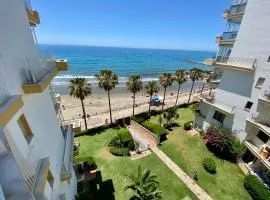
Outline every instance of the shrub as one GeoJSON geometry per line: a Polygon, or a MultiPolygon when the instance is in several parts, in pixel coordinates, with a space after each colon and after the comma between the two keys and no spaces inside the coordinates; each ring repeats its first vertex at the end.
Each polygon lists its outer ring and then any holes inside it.
{"type": "Polygon", "coordinates": [[[128,148],[124,147],[110,147],[110,150],[109,150],[111,154],[112,154],[116,156],[128,156],[130,155],[129,150],[128,148]]]}
{"type": "Polygon", "coordinates": [[[115,124],[106,124],[108,125],[103,125],[99,127],[94,128],[87,130],[82,131],[74,136],[75,137],[77,137],[85,135],[94,135],[104,130],[110,128],[114,128],[118,126],[115,124]]]}
{"type": "Polygon", "coordinates": [[[135,145],[133,140],[131,142],[130,140],[128,144],[128,148],[130,151],[134,151],[135,149],[135,145]]]}
{"type": "Polygon", "coordinates": [[[214,153],[221,158],[226,159],[232,161],[234,161],[242,155],[244,151],[244,147],[243,146],[235,135],[228,130],[223,127],[217,126],[212,126],[207,129],[205,138],[208,149],[212,151],[214,153]]]}
{"type": "Polygon", "coordinates": [[[192,126],[192,121],[190,121],[185,123],[184,124],[184,130],[188,130],[186,131],[191,130],[192,126]]]}
{"type": "Polygon", "coordinates": [[[246,189],[249,193],[252,198],[256,200],[269,200],[270,198],[270,192],[258,178],[254,176],[250,175],[246,176],[244,181],[244,185],[246,189]]]}
{"type": "Polygon", "coordinates": [[[128,142],[133,140],[133,139],[129,131],[125,128],[120,128],[117,133],[119,137],[121,142],[124,143],[128,142]]]}
{"type": "Polygon", "coordinates": [[[216,164],[213,158],[204,158],[202,162],[203,166],[205,170],[212,174],[216,173],[216,164]]]}
{"type": "Polygon", "coordinates": [[[150,131],[157,136],[158,140],[159,139],[167,134],[167,133],[166,129],[158,124],[153,123],[148,121],[145,121],[142,125],[150,131]]]}
{"type": "Polygon", "coordinates": [[[120,139],[118,135],[114,137],[113,137],[109,143],[108,146],[111,147],[122,147],[123,146],[120,139]]]}
{"type": "Polygon", "coordinates": [[[141,124],[145,121],[147,121],[143,118],[138,116],[135,116],[131,119],[140,124],[141,124]]]}

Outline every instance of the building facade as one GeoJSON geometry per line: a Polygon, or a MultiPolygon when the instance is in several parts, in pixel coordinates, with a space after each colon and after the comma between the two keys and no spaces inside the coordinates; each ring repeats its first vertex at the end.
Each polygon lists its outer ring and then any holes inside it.
{"type": "Polygon", "coordinates": [[[73,200],[75,199],[77,183],[73,167],[73,131],[71,125],[64,125],[59,104],[55,99],[49,84],[56,74],[63,70],[67,69],[69,63],[65,60],[56,60],[46,56],[41,56],[39,50],[34,30],[39,25],[40,21],[39,13],[32,9],[30,0],[0,0],[0,11],[1,15],[0,22],[1,27],[0,42],[0,157],[0,199],[21,200],[37,199],[46,200],[62,199],[73,200]]]}
{"type": "Polygon", "coordinates": [[[268,25],[270,17],[270,1],[266,0],[234,0],[230,8],[225,11],[222,15],[227,21],[227,25],[224,33],[216,38],[216,41],[219,45],[219,50],[215,59],[206,59],[203,64],[214,66],[223,70],[223,74],[215,96],[203,96],[200,100],[199,111],[195,113],[194,127],[200,129],[206,130],[212,124],[222,125],[236,134],[239,139],[246,145],[247,150],[243,158],[248,171],[256,175],[263,180],[266,184],[270,185],[270,175],[269,171],[270,167],[270,90],[270,29],[268,25]]]}

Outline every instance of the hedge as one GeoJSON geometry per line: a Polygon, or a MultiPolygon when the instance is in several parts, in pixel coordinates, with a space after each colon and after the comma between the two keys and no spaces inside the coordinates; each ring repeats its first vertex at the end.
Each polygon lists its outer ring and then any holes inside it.
{"type": "Polygon", "coordinates": [[[117,133],[119,137],[121,142],[124,143],[128,142],[133,140],[133,139],[129,131],[125,128],[120,128],[117,132],[117,133]]]}
{"type": "Polygon", "coordinates": [[[212,174],[216,173],[216,164],[213,158],[204,158],[202,162],[203,166],[205,170],[212,174]]]}
{"type": "Polygon", "coordinates": [[[129,152],[129,148],[125,147],[110,147],[109,152],[110,150],[110,153],[116,156],[129,156],[130,154],[129,152]]]}
{"type": "Polygon", "coordinates": [[[194,121],[191,121],[184,123],[184,130],[188,130],[186,131],[191,130],[192,126],[192,122],[194,121]]]}
{"type": "Polygon", "coordinates": [[[76,134],[76,135],[73,136],[76,137],[77,137],[85,135],[93,135],[97,134],[97,133],[107,129],[110,128],[115,128],[119,127],[115,124],[106,124],[108,125],[104,125],[90,129],[82,131],[81,132],[76,134]]]}
{"type": "Polygon", "coordinates": [[[158,124],[147,121],[143,122],[142,125],[150,131],[157,136],[158,140],[159,139],[163,136],[167,134],[167,133],[166,129],[158,124]]]}
{"type": "Polygon", "coordinates": [[[260,180],[255,176],[251,175],[247,175],[249,176],[246,176],[244,181],[244,185],[246,189],[249,193],[251,197],[255,200],[270,200],[270,193],[269,189],[266,188],[261,180],[260,180]]]}

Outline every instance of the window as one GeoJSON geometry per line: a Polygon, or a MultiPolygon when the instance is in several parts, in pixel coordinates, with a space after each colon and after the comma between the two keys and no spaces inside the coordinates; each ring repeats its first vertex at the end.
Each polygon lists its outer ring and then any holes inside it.
{"type": "Polygon", "coordinates": [[[270,57],[269,55],[267,62],[270,62],[270,57]]]}
{"type": "Polygon", "coordinates": [[[53,188],[54,180],[54,178],[50,170],[48,171],[47,180],[50,185],[52,189],[53,188]]]}
{"type": "Polygon", "coordinates": [[[259,77],[255,87],[260,88],[261,88],[265,80],[265,78],[261,77],[259,77]]]}
{"type": "Polygon", "coordinates": [[[257,135],[258,138],[265,143],[268,141],[269,137],[269,136],[262,131],[260,130],[257,135]]]}
{"type": "Polygon", "coordinates": [[[33,137],[33,134],[29,125],[24,115],[23,114],[19,117],[18,122],[21,128],[25,138],[28,143],[30,143],[33,137]]]}
{"type": "Polygon", "coordinates": [[[253,102],[248,101],[246,104],[245,109],[250,110],[253,104],[253,102]]]}
{"type": "Polygon", "coordinates": [[[224,119],[225,119],[226,115],[218,111],[215,111],[213,118],[214,119],[222,123],[223,123],[224,119]]]}

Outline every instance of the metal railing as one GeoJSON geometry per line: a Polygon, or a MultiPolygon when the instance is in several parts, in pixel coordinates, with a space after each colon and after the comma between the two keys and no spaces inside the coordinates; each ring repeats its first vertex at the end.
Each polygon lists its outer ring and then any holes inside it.
{"type": "Polygon", "coordinates": [[[232,5],[229,10],[229,15],[235,15],[240,13],[244,13],[246,8],[247,3],[241,3],[243,4],[232,5]]]}
{"type": "Polygon", "coordinates": [[[24,67],[23,71],[24,79],[26,84],[35,84],[42,80],[44,77],[55,69],[54,67],[49,65],[48,59],[49,58],[40,56],[40,57],[33,58],[25,57],[27,58],[23,59],[24,67]]]}
{"type": "Polygon", "coordinates": [[[216,58],[216,62],[219,62],[233,66],[239,66],[239,67],[241,66],[249,68],[255,68],[256,60],[257,59],[250,58],[240,57],[236,57],[226,56],[218,55],[216,58]]]}
{"type": "Polygon", "coordinates": [[[265,90],[263,96],[268,100],[270,100],[270,90],[265,90]]]}
{"type": "Polygon", "coordinates": [[[25,1],[25,6],[26,10],[32,11],[32,9],[31,0],[25,0],[24,3],[25,1]]]}
{"type": "Polygon", "coordinates": [[[8,89],[5,81],[4,80],[3,68],[1,66],[0,71],[0,106],[10,95],[8,91],[8,89]]]}
{"type": "Polygon", "coordinates": [[[236,37],[238,33],[238,31],[231,31],[229,32],[224,32],[222,35],[221,39],[224,40],[234,40],[236,37]]]}
{"type": "Polygon", "coordinates": [[[73,160],[73,134],[72,129],[70,124],[66,132],[65,139],[65,145],[63,157],[63,165],[61,167],[61,176],[65,176],[70,175],[72,174],[73,160]]]}
{"type": "Polygon", "coordinates": [[[23,169],[22,170],[22,174],[27,185],[32,192],[34,191],[34,189],[38,174],[41,164],[40,153],[36,144],[34,144],[30,146],[28,154],[26,158],[22,161],[21,165],[23,169]]]}

